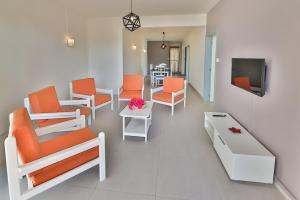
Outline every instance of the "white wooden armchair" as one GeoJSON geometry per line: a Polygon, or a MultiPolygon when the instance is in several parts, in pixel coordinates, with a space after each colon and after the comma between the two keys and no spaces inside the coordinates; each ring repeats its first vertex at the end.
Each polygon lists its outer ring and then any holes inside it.
{"type": "Polygon", "coordinates": [[[128,74],[123,76],[123,83],[122,87],[119,88],[118,93],[118,109],[120,106],[120,102],[123,101],[129,101],[133,98],[143,98],[144,96],[144,76],[140,75],[139,75],[128,74]]]}
{"type": "Polygon", "coordinates": [[[26,200],[74,176],[95,166],[99,165],[99,178],[101,182],[106,178],[105,157],[105,136],[103,132],[97,136],[89,129],[85,127],[85,117],[81,115],[81,118],[68,121],[48,127],[42,128],[38,130],[34,130],[26,108],[20,108],[10,115],[10,123],[9,134],[5,141],[5,147],[7,171],[9,194],[10,200],[26,200]],[[65,134],[43,142],[39,142],[38,137],[40,136],[67,129],[76,126],[80,128],[76,131],[65,134]],[[20,180],[25,177],[27,179],[28,187],[26,191],[22,192],[20,186],[20,180]]]}
{"type": "Polygon", "coordinates": [[[174,113],[175,105],[179,104],[180,102],[184,102],[184,107],[186,107],[186,92],[187,82],[183,78],[173,77],[165,77],[163,83],[163,87],[162,87],[151,89],[151,101],[152,101],[156,103],[165,105],[171,107],[171,114],[173,117],[174,113]]]}
{"type": "Polygon", "coordinates": [[[113,104],[113,89],[106,89],[96,88],[95,82],[94,78],[84,78],[86,79],[73,80],[70,84],[70,98],[73,99],[86,99],[90,101],[91,102],[92,116],[94,121],[96,117],[96,110],[110,104],[111,105],[111,109],[112,111],[114,107],[113,104]]]}
{"type": "MultiPolygon", "coordinates": [[[[81,100],[58,100],[54,85],[49,87],[45,88],[38,91],[30,94],[29,97],[24,99],[24,105],[27,109],[29,113],[32,120],[36,121],[38,128],[49,126],[76,118],[80,118],[80,115],[85,115],[86,118],[88,118],[88,124],[91,125],[91,116],[90,101],[85,99],[81,100]],[[86,105],[86,108],[78,108],[82,105],[86,105]]],[[[74,130],[74,128],[72,128],[67,131],[74,130]]]]}

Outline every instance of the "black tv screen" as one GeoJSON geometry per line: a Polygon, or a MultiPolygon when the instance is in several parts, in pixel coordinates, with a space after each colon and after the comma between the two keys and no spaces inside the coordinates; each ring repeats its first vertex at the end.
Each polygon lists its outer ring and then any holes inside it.
{"type": "Polygon", "coordinates": [[[242,58],[241,58],[233,58],[232,61],[232,76],[231,81],[232,85],[234,85],[240,88],[262,97],[265,93],[266,69],[266,64],[265,59],[242,58]]]}

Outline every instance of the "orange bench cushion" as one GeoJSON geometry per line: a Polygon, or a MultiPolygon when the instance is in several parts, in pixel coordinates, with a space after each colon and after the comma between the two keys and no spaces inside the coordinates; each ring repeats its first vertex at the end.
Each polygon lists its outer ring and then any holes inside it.
{"type": "Polygon", "coordinates": [[[84,78],[86,79],[74,80],[72,82],[73,92],[78,94],[87,95],[95,95],[96,93],[96,87],[94,78],[84,78]]]}
{"type": "Polygon", "coordinates": [[[143,86],[143,81],[144,79],[142,75],[124,75],[123,78],[123,89],[126,90],[134,91],[138,91],[142,90],[143,86]]]}
{"type": "MultiPolygon", "coordinates": [[[[172,94],[170,93],[162,92],[158,92],[152,95],[154,96],[152,98],[155,100],[164,102],[168,103],[172,103],[172,94]]],[[[184,98],[184,94],[182,94],[180,95],[175,97],[174,102],[176,102],[184,98]]]]}
{"type": "MultiPolygon", "coordinates": [[[[74,118],[58,118],[54,119],[40,120],[38,120],[37,123],[39,127],[44,127],[52,125],[59,123],[61,123],[69,120],[76,119],[74,118]]],[[[89,117],[91,113],[91,109],[86,107],[82,107],[84,108],[60,108],[59,112],[74,112],[77,110],[75,109],[80,109],[80,114],[86,116],[84,117],[89,117]]]]}
{"type": "MultiPolygon", "coordinates": [[[[100,148],[96,147],[89,150],[76,155],[48,166],[40,170],[36,173],[30,176],[34,186],[38,185],[54,178],[77,167],[94,159],[99,156],[99,149],[100,148]]],[[[44,157],[65,149],[69,148],[82,143],[93,139],[97,137],[89,128],[86,128],[59,136],[53,139],[47,141],[40,144],[41,150],[41,156],[44,157]]]]}
{"type": "Polygon", "coordinates": [[[163,91],[167,93],[170,93],[179,91],[184,89],[184,79],[179,77],[166,77],[165,79],[164,77],[163,86],[163,91]]]}
{"type": "Polygon", "coordinates": [[[121,94],[120,93],[120,98],[125,99],[138,98],[142,98],[142,93],[141,89],[140,91],[133,91],[123,90],[121,94]]]}

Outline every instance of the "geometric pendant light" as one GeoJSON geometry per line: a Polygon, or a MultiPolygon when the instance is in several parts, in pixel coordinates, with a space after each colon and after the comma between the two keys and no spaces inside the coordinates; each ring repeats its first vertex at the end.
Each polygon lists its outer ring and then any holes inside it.
{"type": "Polygon", "coordinates": [[[165,32],[163,32],[163,35],[161,47],[163,49],[164,49],[168,46],[165,44],[165,32]]]}
{"type": "Polygon", "coordinates": [[[138,15],[132,12],[132,0],[131,1],[131,12],[127,15],[123,17],[123,23],[124,27],[131,31],[132,32],[141,27],[140,18],[138,15]]]}

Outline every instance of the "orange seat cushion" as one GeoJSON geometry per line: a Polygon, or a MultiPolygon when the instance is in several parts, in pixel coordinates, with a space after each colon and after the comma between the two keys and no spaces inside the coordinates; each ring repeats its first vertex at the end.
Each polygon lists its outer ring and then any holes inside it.
{"type": "MultiPolygon", "coordinates": [[[[172,103],[172,94],[170,93],[162,92],[158,92],[152,95],[154,96],[152,98],[155,100],[164,102],[168,103],[172,103]]],[[[182,94],[177,96],[176,96],[174,100],[174,102],[176,102],[184,98],[184,94],[182,94]]]]}
{"type": "Polygon", "coordinates": [[[103,104],[112,100],[111,95],[103,94],[96,94],[95,97],[95,105],[97,106],[103,104]]]}
{"type": "MultiPolygon", "coordinates": [[[[111,95],[105,94],[100,94],[98,92],[95,96],[95,106],[97,106],[103,104],[112,100],[111,95]]],[[[76,98],[74,99],[81,100],[82,100],[82,98],[76,98]]]]}
{"type": "Polygon", "coordinates": [[[249,77],[235,77],[233,80],[233,84],[239,87],[249,91],[250,89],[251,91],[251,86],[249,77]]]}
{"type": "Polygon", "coordinates": [[[163,86],[163,91],[167,93],[170,93],[179,91],[184,89],[184,79],[179,77],[166,77],[165,79],[164,77],[163,86]]]}
{"type": "Polygon", "coordinates": [[[124,75],[123,78],[123,89],[126,90],[134,91],[138,91],[142,90],[143,86],[143,83],[144,79],[142,75],[124,75]]]}
{"type": "MultiPolygon", "coordinates": [[[[89,150],[76,155],[66,159],[53,164],[42,169],[37,173],[31,176],[32,181],[34,186],[38,185],[54,178],[79,166],[98,157],[99,155],[99,149],[100,148],[96,147],[89,150]]],[[[44,157],[63,150],[93,139],[97,137],[89,128],[83,129],[59,136],[53,139],[47,141],[40,144],[41,150],[41,156],[44,157]]]]}
{"type": "Polygon", "coordinates": [[[86,79],[74,80],[72,82],[73,92],[78,94],[87,95],[95,95],[96,93],[96,87],[94,78],[84,78],[86,79]]]}
{"type": "Polygon", "coordinates": [[[120,98],[125,99],[140,98],[142,98],[142,91],[131,91],[123,90],[121,94],[120,93],[120,98]]]}
{"type": "MultiPolygon", "coordinates": [[[[74,119],[76,118],[55,118],[57,119],[53,119],[41,120],[43,121],[39,120],[38,119],[37,123],[40,128],[60,123],[74,119]]],[[[75,109],[80,109],[80,114],[86,116],[84,117],[89,117],[91,114],[91,109],[86,107],[82,107],[84,108],[62,108],[58,111],[61,112],[74,112],[77,110],[75,109]]]]}

